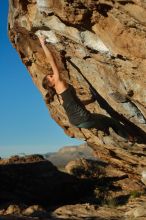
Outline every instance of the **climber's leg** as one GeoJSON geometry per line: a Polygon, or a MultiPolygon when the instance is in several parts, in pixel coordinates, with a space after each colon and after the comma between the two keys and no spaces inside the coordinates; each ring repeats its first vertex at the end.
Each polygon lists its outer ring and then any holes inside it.
{"type": "Polygon", "coordinates": [[[100,130],[109,135],[109,119],[107,122],[108,117],[102,115],[92,114],[90,120],[80,123],[77,127],[80,128],[87,128],[85,129],[96,128],[98,130],[100,130]]]}
{"type": "Polygon", "coordinates": [[[78,125],[77,127],[82,128],[90,129],[91,128],[97,128],[95,129],[100,130],[107,134],[109,134],[109,129],[110,127],[120,136],[126,139],[129,139],[130,136],[126,131],[123,125],[122,125],[114,119],[100,114],[92,114],[91,120],[89,120],[78,125]]]}
{"type": "Polygon", "coordinates": [[[102,130],[106,132],[107,133],[109,133],[109,128],[111,127],[115,132],[116,133],[120,136],[126,139],[129,139],[129,135],[124,126],[114,119],[112,118],[107,117],[103,115],[95,115],[93,116],[95,121],[96,121],[96,127],[98,130],[102,130]]]}

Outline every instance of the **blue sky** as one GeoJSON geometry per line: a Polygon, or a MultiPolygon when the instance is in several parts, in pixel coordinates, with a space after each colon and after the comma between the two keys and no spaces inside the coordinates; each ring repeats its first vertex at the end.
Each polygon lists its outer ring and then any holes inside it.
{"type": "Polygon", "coordinates": [[[15,49],[11,45],[8,38],[7,33],[8,0],[0,1],[0,13],[1,17],[0,22],[0,69],[1,67],[0,76],[0,157],[6,157],[12,155],[23,153],[27,154],[36,153],[43,153],[50,152],[58,150],[61,146],[76,145],[82,142],[75,139],[72,139],[66,136],[63,131],[50,117],[47,109],[41,95],[38,90],[34,85],[32,80],[27,71],[25,67],[22,63],[15,49]]]}

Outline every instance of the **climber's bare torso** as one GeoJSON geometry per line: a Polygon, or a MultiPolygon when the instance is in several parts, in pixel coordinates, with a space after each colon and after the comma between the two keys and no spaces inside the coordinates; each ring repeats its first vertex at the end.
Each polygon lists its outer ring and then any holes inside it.
{"type": "Polygon", "coordinates": [[[48,77],[50,81],[50,77],[53,82],[53,87],[58,95],[59,100],[62,105],[63,103],[63,102],[62,98],[60,94],[62,94],[66,89],[67,91],[68,85],[64,80],[62,80],[59,76],[59,78],[55,76],[56,74],[51,75],[53,76],[48,75],[47,77],[48,77]]]}
{"type": "Polygon", "coordinates": [[[58,80],[55,84],[55,88],[56,92],[59,96],[58,95],[60,103],[63,104],[63,102],[62,98],[60,94],[61,94],[65,91],[67,90],[68,86],[68,84],[63,80],[58,80]]]}

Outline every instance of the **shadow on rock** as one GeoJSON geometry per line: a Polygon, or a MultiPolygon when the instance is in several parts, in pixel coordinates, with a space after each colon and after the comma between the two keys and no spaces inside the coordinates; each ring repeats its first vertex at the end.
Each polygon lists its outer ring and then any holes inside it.
{"type": "Polygon", "coordinates": [[[0,168],[0,175],[1,179],[0,184],[0,203],[19,203],[32,204],[51,205],[68,204],[86,195],[90,192],[91,186],[88,180],[82,180],[75,177],[66,173],[58,171],[57,168],[48,161],[41,157],[37,162],[33,162],[25,160],[25,162],[20,161],[18,157],[17,162],[12,161],[5,164],[1,163],[0,168]]]}

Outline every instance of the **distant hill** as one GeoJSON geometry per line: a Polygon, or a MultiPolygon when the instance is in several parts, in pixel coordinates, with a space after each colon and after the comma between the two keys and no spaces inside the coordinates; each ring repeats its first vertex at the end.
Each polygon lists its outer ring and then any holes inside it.
{"type": "Polygon", "coordinates": [[[48,153],[44,155],[43,156],[54,164],[55,166],[60,167],[64,167],[69,161],[81,158],[94,159],[94,160],[96,159],[93,155],[93,150],[86,144],[81,144],[83,145],[75,146],[66,146],[58,150],[60,151],[53,153],[48,153]]]}

